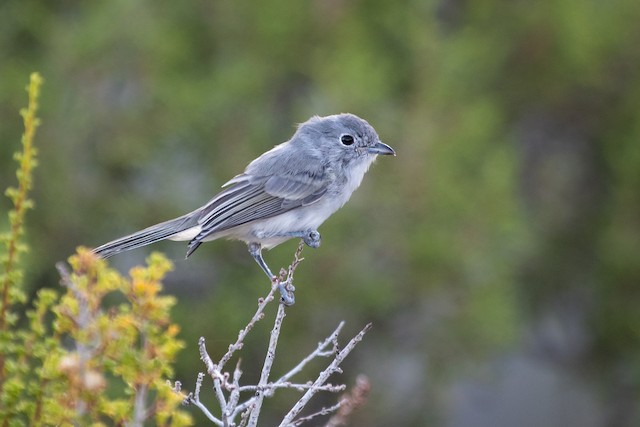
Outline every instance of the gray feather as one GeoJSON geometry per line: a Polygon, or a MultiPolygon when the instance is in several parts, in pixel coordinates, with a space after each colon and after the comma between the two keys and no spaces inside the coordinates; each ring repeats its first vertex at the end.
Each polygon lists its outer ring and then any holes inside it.
{"type": "Polygon", "coordinates": [[[194,215],[194,212],[181,217],[157,224],[132,234],[120,238],[102,245],[94,249],[94,253],[104,258],[107,258],[118,253],[148,245],[168,238],[197,225],[197,219],[194,215]]]}

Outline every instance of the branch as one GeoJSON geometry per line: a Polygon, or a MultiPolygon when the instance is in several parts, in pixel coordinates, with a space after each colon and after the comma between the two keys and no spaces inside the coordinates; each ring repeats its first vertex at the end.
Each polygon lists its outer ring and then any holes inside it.
{"type": "MultiPolygon", "coordinates": [[[[2,266],[0,277],[0,334],[6,334],[11,325],[10,319],[12,306],[25,297],[22,288],[18,286],[22,276],[22,271],[17,268],[20,253],[26,251],[28,247],[20,240],[24,233],[24,224],[27,209],[32,208],[33,203],[29,198],[29,193],[32,188],[33,170],[37,164],[37,151],[33,143],[36,131],[41,121],[37,118],[38,100],[43,79],[38,73],[31,73],[28,89],[28,107],[19,111],[23,119],[24,131],[22,138],[22,151],[13,155],[19,164],[16,174],[18,181],[18,188],[8,187],[5,193],[12,201],[13,208],[8,215],[10,232],[0,235],[0,242],[4,243],[7,253],[0,253],[0,262],[2,266]]],[[[4,391],[4,386],[7,374],[6,369],[7,357],[4,353],[0,355],[0,392],[4,391]]]]}
{"type": "Polygon", "coordinates": [[[345,393],[342,397],[339,403],[340,407],[336,414],[332,416],[324,427],[337,427],[346,425],[349,418],[353,412],[365,404],[371,388],[369,380],[365,375],[359,375],[356,379],[356,383],[350,393],[345,393]]]}
{"type": "MultiPolygon", "coordinates": [[[[199,373],[197,379],[194,393],[191,393],[184,398],[183,404],[190,404],[194,405],[199,408],[208,419],[218,426],[224,426],[223,422],[217,418],[210,412],[206,406],[202,404],[199,397],[202,383],[204,377],[204,373],[199,373]]],[[[176,386],[175,391],[179,393],[181,392],[179,385],[178,387],[179,382],[176,382],[176,386]]]]}
{"type": "Polygon", "coordinates": [[[337,342],[337,338],[343,327],[346,322],[341,321],[335,330],[323,341],[319,343],[315,351],[314,351],[307,356],[297,365],[275,382],[280,383],[287,381],[296,374],[302,371],[302,370],[306,364],[316,357],[323,356],[328,356],[336,353],[338,347],[337,342]],[[334,343],[333,350],[327,352],[323,351],[330,343],[334,343]]]}
{"type": "Polygon", "coordinates": [[[285,315],[285,305],[281,302],[278,307],[278,311],[275,319],[274,326],[272,330],[268,349],[258,385],[258,389],[251,414],[249,420],[248,427],[256,427],[265,393],[264,388],[267,384],[269,375],[275,356],[277,344],[280,332],[285,315]]]}
{"type": "MultiPolygon", "coordinates": [[[[239,359],[232,374],[223,370],[224,366],[243,345],[244,340],[258,321],[264,318],[264,311],[268,303],[274,300],[274,296],[280,284],[285,283],[293,289],[293,276],[297,267],[303,259],[300,255],[304,244],[300,243],[293,261],[287,270],[281,269],[279,276],[272,284],[271,290],[265,298],[259,300],[258,308],[245,328],[240,331],[235,343],[231,344],[218,363],[214,363],[207,351],[204,338],[200,338],[198,345],[201,359],[205,365],[208,374],[213,380],[213,388],[221,410],[221,417],[217,419],[200,401],[200,390],[205,374],[199,373],[194,393],[185,397],[184,404],[195,404],[215,425],[223,426],[256,427],[265,397],[271,397],[277,389],[287,388],[305,392],[285,417],[280,425],[285,426],[299,425],[316,417],[333,413],[349,415],[345,408],[354,408],[358,405],[348,403],[357,400],[349,395],[343,395],[337,404],[323,409],[318,412],[295,420],[311,398],[320,391],[331,392],[339,392],[345,390],[346,386],[342,384],[335,385],[326,382],[334,372],[341,372],[339,366],[370,328],[371,324],[367,325],[339,352],[338,337],[344,326],[344,321],[340,322],[333,332],[322,341],[317,344],[316,348],[291,369],[275,381],[269,383],[269,378],[273,365],[280,333],[286,313],[286,305],[279,303],[259,381],[257,385],[240,385],[241,372],[239,359]],[[333,360],[325,370],[321,372],[314,382],[290,382],[291,378],[300,373],[314,358],[333,356],[333,360]],[[246,400],[241,401],[242,393],[253,393],[246,400]],[[240,415],[239,424],[234,420],[240,415]]],[[[177,393],[181,390],[174,388],[177,393]]]]}
{"type": "Polygon", "coordinates": [[[330,407],[323,407],[321,410],[307,416],[300,418],[289,425],[292,426],[298,426],[315,418],[319,416],[327,415],[331,414],[335,412],[343,406],[344,401],[342,400],[336,404],[330,407]]]}
{"type": "Polygon", "coordinates": [[[285,416],[280,424],[281,427],[289,426],[293,421],[295,417],[299,414],[309,401],[318,391],[316,388],[324,384],[333,373],[341,371],[339,366],[348,355],[362,339],[368,330],[373,326],[369,323],[353,338],[350,341],[343,350],[338,353],[330,365],[323,371],[321,373],[314,383],[314,387],[308,390],[289,412],[285,416]]]}

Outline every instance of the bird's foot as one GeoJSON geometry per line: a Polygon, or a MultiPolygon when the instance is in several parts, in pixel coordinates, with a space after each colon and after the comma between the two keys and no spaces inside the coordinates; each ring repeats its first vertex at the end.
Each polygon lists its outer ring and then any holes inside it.
{"type": "Polygon", "coordinates": [[[301,237],[305,244],[310,247],[315,249],[319,247],[321,243],[321,236],[320,234],[317,230],[311,229],[304,232],[303,233],[301,237]]]}
{"type": "Polygon", "coordinates": [[[272,279],[272,283],[277,286],[282,298],[279,300],[286,306],[291,306],[295,304],[295,294],[294,296],[295,289],[290,278],[284,281],[280,281],[280,279],[275,276],[272,279]]]}

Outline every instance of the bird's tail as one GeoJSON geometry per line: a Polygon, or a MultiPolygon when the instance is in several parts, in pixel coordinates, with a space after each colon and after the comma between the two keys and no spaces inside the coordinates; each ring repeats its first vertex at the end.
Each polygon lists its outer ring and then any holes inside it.
{"type": "Polygon", "coordinates": [[[181,217],[160,223],[102,245],[92,251],[102,258],[107,258],[118,253],[134,249],[151,244],[158,241],[170,238],[188,229],[197,225],[197,218],[191,213],[181,217]]]}

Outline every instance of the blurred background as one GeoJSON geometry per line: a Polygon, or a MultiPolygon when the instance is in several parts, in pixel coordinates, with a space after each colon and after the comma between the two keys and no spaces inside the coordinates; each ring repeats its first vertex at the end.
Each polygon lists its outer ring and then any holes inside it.
{"type": "MultiPolygon", "coordinates": [[[[40,71],[45,79],[37,140],[41,155],[35,183],[36,209],[28,215],[31,253],[26,257],[29,289],[59,286],[53,263],[66,258],[80,245],[93,246],[201,206],[252,159],[293,134],[295,124],[314,116],[350,111],[368,120],[399,156],[380,158],[350,202],[321,228],[323,247],[307,251],[296,277],[297,303],[289,309],[274,371],[282,374],[344,319],[349,337],[371,321],[374,327],[345,363],[345,374],[333,380],[353,384],[358,373],[368,375],[373,385],[368,405],[351,419],[354,426],[640,426],[640,9],[636,0],[476,1],[454,0],[314,0],[220,1],[216,0],[79,2],[66,0],[2,0],[0,8],[0,187],[15,184],[12,153],[18,149],[22,123],[17,110],[26,104],[25,88],[30,71],[40,71]]],[[[202,367],[197,354],[197,337],[205,336],[211,355],[220,357],[253,312],[269,285],[241,242],[205,243],[187,262],[184,243],[167,242],[114,257],[110,262],[122,271],[142,262],[152,249],[166,252],[176,265],[166,282],[166,292],[178,296],[174,316],[185,344],[175,374],[190,389],[202,367]]],[[[251,336],[242,355],[246,381],[257,380],[270,328],[268,319],[251,336]]],[[[285,391],[268,403],[263,424],[274,424],[297,395],[285,391]]],[[[290,241],[265,255],[273,269],[290,264],[297,242],[290,241]]],[[[334,403],[336,396],[325,396],[316,405],[334,403]]],[[[0,199],[0,211],[9,210],[9,199],[0,199]]]]}

